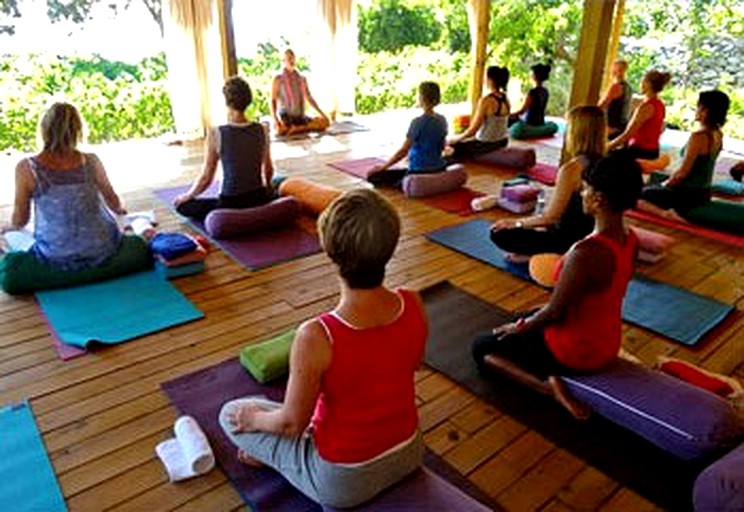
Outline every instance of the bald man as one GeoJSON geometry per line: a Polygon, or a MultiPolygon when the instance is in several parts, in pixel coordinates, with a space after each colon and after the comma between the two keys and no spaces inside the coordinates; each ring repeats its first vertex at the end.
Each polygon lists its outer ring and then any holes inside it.
{"type": "Polygon", "coordinates": [[[312,131],[324,131],[329,125],[329,119],[320,108],[310,92],[306,79],[296,70],[296,59],[293,50],[288,49],[284,52],[283,61],[283,71],[273,79],[271,99],[271,112],[274,119],[276,134],[281,135],[288,135],[312,131]],[[305,114],[305,105],[306,101],[320,116],[312,119],[305,114]]]}

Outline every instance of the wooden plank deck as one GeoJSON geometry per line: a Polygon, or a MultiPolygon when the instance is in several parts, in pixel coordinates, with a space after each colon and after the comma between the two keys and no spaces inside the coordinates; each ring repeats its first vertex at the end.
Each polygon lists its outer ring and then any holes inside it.
{"type": "MultiPolygon", "coordinates": [[[[0,294],[0,402],[29,398],[69,507],[71,511],[104,510],[245,510],[241,500],[219,469],[201,478],[176,485],[170,484],[153,451],[157,442],[169,436],[176,413],[158,387],[161,382],[235,356],[239,347],[279,332],[331,307],[338,296],[333,267],[324,255],[316,255],[257,272],[248,272],[214,247],[207,260],[208,272],[174,282],[207,315],[204,319],[66,362],[58,360],[47,328],[32,297],[11,297],[0,294]]],[[[434,371],[424,368],[417,376],[417,395],[426,444],[509,510],[567,510],[636,511],[657,510],[654,505],[434,371]]],[[[697,348],[685,348],[631,326],[625,328],[625,348],[651,365],[659,354],[680,357],[716,371],[744,378],[744,259],[737,249],[682,233],[673,233],[678,241],[665,261],[642,269],[651,276],[737,305],[739,312],[720,333],[697,348]]],[[[403,220],[402,241],[389,267],[387,284],[419,289],[446,279],[484,299],[511,310],[534,306],[547,297],[541,289],[429,242],[420,235],[435,228],[460,222],[462,218],[436,210],[391,191],[385,193],[399,209],[403,220]]],[[[273,145],[278,168],[288,175],[303,176],[345,189],[362,186],[360,182],[325,165],[328,161],[381,154],[385,148],[369,132],[273,145]]],[[[167,182],[185,183],[199,171],[202,149],[198,146],[159,148],[161,162],[169,162],[167,182]]],[[[185,229],[178,219],[157,201],[143,182],[124,195],[130,210],[156,208],[163,229],[185,229]]],[[[469,186],[486,192],[495,190],[498,180],[511,176],[472,166],[469,186]]],[[[132,154],[126,165],[141,171],[153,162],[150,154],[132,154]]],[[[556,162],[557,150],[539,146],[539,161],[556,162]]],[[[481,215],[493,220],[503,213],[489,212],[481,215]]],[[[153,170],[150,183],[157,182],[158,170],[153,170]]],[[[671,234],[669,229],[647,226],[671,234]]]]}

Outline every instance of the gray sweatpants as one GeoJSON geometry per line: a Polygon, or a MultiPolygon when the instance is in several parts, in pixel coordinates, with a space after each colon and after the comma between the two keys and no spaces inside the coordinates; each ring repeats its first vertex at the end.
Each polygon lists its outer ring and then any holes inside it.
{"type": "Polygon", "coordinates": [[[233,433],[227,419],[227,413],[241,403],[254,402],[266,410],[279,408],[281,404],[258,397],[249,397],[225,403],[220,413],[219,420],[221,427],[234,444],[249,455],[281,473],[290,483],[312,500],[323,505],[342,508],[355,506],[369,500],[386,488],[399,481],[421,466],[423,454],[423,445],[420,432],[407,445],[384,457],[370,462],[352,466],[331,463],[320,457],[309,432],[297,437],[285,437],[268,433],[233,433]]]}

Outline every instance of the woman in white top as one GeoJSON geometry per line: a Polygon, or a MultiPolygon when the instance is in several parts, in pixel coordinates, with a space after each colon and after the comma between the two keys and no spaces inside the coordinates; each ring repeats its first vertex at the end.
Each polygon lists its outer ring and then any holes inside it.
{"type": "Polygon", "coordinates": [[[509,70],[505,67],[492,66],[487,69],[487,85],[490,92],[480,100],[475,117],[469,128],[462,134],[449,142],[453,150],[451,160],[462,160],[501,149],[508,145],[508,120],[510,112],[510,106],[506,93],[506,88],[509,78],[509,70]]]}

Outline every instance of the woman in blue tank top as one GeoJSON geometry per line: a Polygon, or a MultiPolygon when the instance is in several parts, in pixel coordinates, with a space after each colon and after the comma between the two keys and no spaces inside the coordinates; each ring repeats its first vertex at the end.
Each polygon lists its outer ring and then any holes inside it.
{"type": "Polygon", "coordinates": [[[201,220],[211,211],[220,208],[240,209],[254,207],[267,203],[272,198],[271,183],[273,171],[268,134],[268,128],[256,122],[249,121],[245,114],[245,109],[252,103],[252,92],[247,82],[238,76],[229,78],[223,88],[227,109],[228,123],[210,130],[207,137],[203,171],[187,192],[176,197],[174,204],[181,215],[201,220]],[[197,197],[208,189],[214,180],[218,164],[221,160],[223,173],[221,189],[218,197],[201,198],[197,197]]]}
{"type": "Polygon", "coordinates": [[[67,271],[75,271],[97,266],[103,263],[117,252],[122,236],[113,214],[122,214],[126,212],[111,185],[101,162],[95,154],[84,154],[76,149],[82,135],[82,120],[74,106],[64,103],[54,103],[41,120],[42,151],[35,156],[23,160],[16,166],[16,189],[14,209],[11,222],[2,228],[3,232],[22,230],[29,223],[32,204],[34,212],[34,232],[29,251],[42,261],[67,271]]]}

